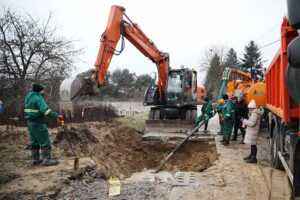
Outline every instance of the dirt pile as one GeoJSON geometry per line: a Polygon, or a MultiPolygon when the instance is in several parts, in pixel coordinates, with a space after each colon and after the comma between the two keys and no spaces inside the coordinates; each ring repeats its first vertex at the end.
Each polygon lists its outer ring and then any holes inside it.
{"type": "MultiPolygon", "coordinates": [[[[91,156],[97,163],[100,171],[108,176],[114,175],[127,177],[136,172],[142,171],[145,169],[154,169],[159,165],[161,160],[165,158],[168,154],[174,148],[177,143],[164,143],[156,141],[146,143],[142,141],[142,135],[134,129],[114,123],[100,122],[89,122],[91,123],[79,124],[74,124],[69,128],[70,132],[69,136],[77,154],[84,156],[91,156]]],[[[210,144],[204,143],[189,142],[182,147],[168,162],[165,166],[163,170],[174,171],[180,170],[187,171],[202,171],[212,165],[212,163],[218,158],[216,151],[215,146],[210,144]]],[[[59,131],[54,141],[54,145],[61,150],[62,154],[68,156],[72,156],[67,141],[62,132],[59,131]]]]}
{"type": "Polygon", "coordinates": [[[6,125],[4,126],[0,126],[0,135],[1,143],[7,143],[20,144],[24,144],[29,143],[29,136],[27,127],[19,127],[10,125],[6,125]]]}

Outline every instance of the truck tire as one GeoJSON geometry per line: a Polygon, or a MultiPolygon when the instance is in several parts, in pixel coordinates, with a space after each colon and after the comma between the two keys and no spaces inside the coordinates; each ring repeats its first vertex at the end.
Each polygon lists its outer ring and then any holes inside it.
{"type": "Polygon", "coordinates": [[[295,150],[295,154],[294,167],[294,178],[293,189],[294,197],[300,197],[300,153],[299,146],[298,144],[295,150]]]}
{"type": "Polygon", "coordinates": [[[299,13],[300,7],[300,1],[298,0],[287,0],[288,16],[290,25],[295,29],[300,29],[300,11],[299,13]]]}
{"type": "Polygon", "coordinates": [[[300,37],[298,36],[291,41],[288,46],[288,59],[290,67],[296,68],[300,68],[300,37]]]}
{"type": "Polygon", "coordinates": [[[276,169],[283,169],[283,167],[278,155],[279,147],[279,130],[277,124],[275,124],[275,126],[273,130],[271,144],[271,153],[272,159],[271,157],[272,166],[276,169]]]}
{"type": "Polygon", "coordinates": [[[300,89],[300,83],[299,79],[300,75],[300,68],[293,68],[289,63],[286,70],[286,82],[287,88],[290,94],[294,101],[297,101],[295,102],[300,103],[300,92],[299,87],[300,89]]]}

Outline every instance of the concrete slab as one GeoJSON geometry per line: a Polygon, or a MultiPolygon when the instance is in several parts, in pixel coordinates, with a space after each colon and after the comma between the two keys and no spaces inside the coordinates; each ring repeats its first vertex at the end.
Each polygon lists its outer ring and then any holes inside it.
{"type": "Polygon", "coordinates": [[[173,176],[170,172],[164,171],[162,171],[158,173],[154,173],[155,170],[144,170],[146,171],[138,172],[133,174],[128,178],[124,181],[127,182],[156,182],[160,183],[165,182],[170,182],[174,180],[173,176]]]}
{"type": "Polygon", "coordinates": [[[196,179],[196,174],[192,172],[176,172],[174,176],[175,180],[173,184],[172,183],[172,187],[176,187],[189,186],[197,186],[194,184],[197,184],[196,179]]]}

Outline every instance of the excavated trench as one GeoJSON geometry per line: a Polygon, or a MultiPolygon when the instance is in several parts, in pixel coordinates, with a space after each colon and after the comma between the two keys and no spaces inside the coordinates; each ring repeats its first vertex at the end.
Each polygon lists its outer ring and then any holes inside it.
{"type": "MultiPolygon", "coordinates": [[[[174,148],[178,141],[168,142],[151,141],[147,142],[142,141],[142,135],[134,129],[114,123],[100,122],[95,123],[74,124],[69,127],[69,135],[71,142],[75,149],[76,153],[82,156],[91,156],[97,163],[99,170],[107,176],[121,176],[128,177],[132,174],[138,172],[148,169],[154,169],[158,167],[160,163],[174,148]]],[[[162,170],[173,172],[180,171],[203,171],[212,165],[214,161],[218,158],[215,145],[203,142],[188,142],[181,147],[166,164],[162,170]]],[[[54,140],[54,145],[61,150],[63,156],[69,157],[73,156],[70,150],[65,136],[63,132],[58,132],[54,140]]]]}

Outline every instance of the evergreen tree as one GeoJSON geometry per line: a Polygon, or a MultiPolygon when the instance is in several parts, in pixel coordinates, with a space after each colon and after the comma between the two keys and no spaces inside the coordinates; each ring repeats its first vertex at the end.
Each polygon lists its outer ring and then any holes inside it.
{"type": "Polygon", "coordinates": [[[225,68],[229,67],[227,68],[237,69],[240,63],[239,62],[236,51],[232,48],[231,47],[227,54],[225,59],[224,66],[225,68]]]}
{"type": "Polygon", "coordinates": [[[252,39],[245,47],[245,53],[243,54],[243,58],[241,58],[241,61],[242,63],[239,68],[241,70],[251,74],[252,78],[256,80],[263,80],[263,67],[260,49],[259,48],[254,42],[252,39]]]}
{"type": "Polygon", "coordinates": [[[221,62],[221,58],[220,57],[216,52],[212,58],[211,58],[208,71],[207,72],[205,82],[205,86],[207,89],[207,96],[213,97],[214,100],[217,96],[222,82],[222,74],[225,68],[225,65],[221,62]]]}

